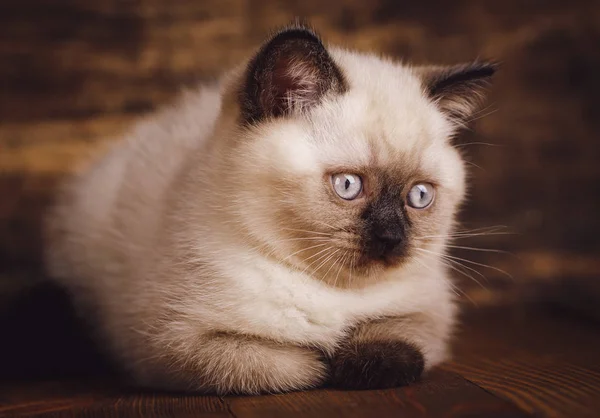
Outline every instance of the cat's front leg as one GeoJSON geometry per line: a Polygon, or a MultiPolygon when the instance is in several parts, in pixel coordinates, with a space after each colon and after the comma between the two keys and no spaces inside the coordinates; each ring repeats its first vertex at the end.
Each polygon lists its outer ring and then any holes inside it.
{"type": "Polygon", "coordinates": [[[249,394],[274,393],[313,388],[322,385],[329,375],[329,367],[321,352],[310,348],[276,342],[258,337],[226,332],[215,332],[187,341],[172,340],[163,346],[161,353],[153,367],[144,367],[144,371],[151,374],[137,378],[152,387],[158,387],[176,390],[197,391],[221,394],[249,394]]]}
{"type": "Polygon", "coordinates": [[[386,318],[369,321],[359,324],[340,345],[331,358],[331,378],[333,386],[351,389],[376,389],[403,386],[418,380],[424,371],[444,360],[447,354],[447,346],[452,322],[451,318],[441,319],[419,313],[410,316],[386,318]]]}

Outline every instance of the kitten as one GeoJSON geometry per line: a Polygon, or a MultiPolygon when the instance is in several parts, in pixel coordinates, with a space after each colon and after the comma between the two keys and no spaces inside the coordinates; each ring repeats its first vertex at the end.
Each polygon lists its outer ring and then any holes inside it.
{"type": "Polygon", "coordinates": [[[313,388],[326,383],[345,388],[383,388],[409,384],[447,357],[456,311],[450,280],[441,257],[459,205],[465,193],[465,168],[460,155],[452,145],[452,137],[473,111],[496,66],[481,62],[452,67],[411,67],[371,55],[325,47],[313,31],[297,24],[276,34],[248,62],[226,74],[219,83],[186,93],[177,103],[140,123],[117,145],[66,184],[48,223],[47,259],[50,273],[69,290],[82,315],[93,323],[102,342],[138,385],[166,389],[226,393],[265,393],[313,388]]]}

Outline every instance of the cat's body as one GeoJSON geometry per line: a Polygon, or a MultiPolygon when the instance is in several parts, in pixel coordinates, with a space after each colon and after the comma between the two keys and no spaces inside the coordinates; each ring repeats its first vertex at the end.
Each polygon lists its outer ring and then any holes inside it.
{"type": "Polygon", "coordinates": [[[139,384],[170,389],[250,393],[292,390],[318,386],[328,381],[347,387],[384,387],[409,383],[446,357],[456,311],[450,281],[440,257],[465,190],[463,162],[448,140],[456,129],[456,118],[467,115],[475,100],[460,94],[477,90],[485,76],[455,77],[489,67],[462,67],[461,73],[433,68],[414,69],[371,56],[333,49],[328,54],[313,34],[300,27],[278,33],[249,64],[228,74],[217,84],[189,92],[175,105],[140,123],[132,133],[68,184],[50,219],[48,261],[51,274],[69,289],[83,315],[91,319],[102,342],[139,384]],[[437,189],[432,208],[415,209],[405,205],[406,194],[415,182],[422,182],[437,189]],[[336,173],[353,173],[342,190],[358,178],[362,185],[360,196],[342,200],[331,192],[336,173]],[[427,82],[439,89],[427,96],[427,82]]]}

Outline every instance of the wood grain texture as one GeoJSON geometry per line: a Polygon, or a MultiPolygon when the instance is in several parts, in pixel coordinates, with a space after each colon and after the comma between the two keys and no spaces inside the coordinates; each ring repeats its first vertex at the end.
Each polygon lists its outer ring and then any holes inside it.
{"type": "Polygon", "coordinates": [[[0,400],[0,417],[16,416],[23,417],[167,417],[231,417],[226,404],[221,398],[213,396],[200,396],[136,392],[128,391],[112,383],[89,385],[91,383],[62,381],[15,385],[1,387],[2,393],[0,400]]]}
{"type": "Polygon", "coordinates": [[[323,390],[266,397],[256,396],[252,397],[226,398],[232,413],[237,417],[257,418],[292,417],[342,417],[363,418],[374,417],[383,418],[403,416],[408,418],[417,417],[468,417],[483,416],[492,418],[505,417],[521,417],[528,416],[512,405],[492,396],[480,388],[468,382],[458,375],[444,371],[437,370],[424,377],[422,381],[405,388],[371,391],[347,391],[323,390]]]}
{"type": "Polygon", "coordinates": [[[402,416],[407,418],[418,417],[445,417],[449,418],[485,416],[490,418],[511,417],[519,418],[529,416],[510,403],[494,396],[452,372],[437,370],[424,377],[423,381],[404,388],[374,391],[352,391],[318,390],[278,395],[221,398],[213,396],[143,393],[128,393],[110,386],[52,382],[2,387],[3,394],[0,400],[0,417],[16,416],[45,418],[56,417],[152,417],[179,416],[256,418],[303,417],[335,417],[364,418],[376,416],[382,418],[402,416]]]}
{"type": "Polygon", "coordinates": [[[600,336],[598,324],[566,312],[546,309],[535,310],[530,307],[513,308],[469,314],[461,336],[457,339],[455,360],[444,368],[458,373],[474,383],[536,415],[551,417],[596,417],[600,412],[600,336]]]}

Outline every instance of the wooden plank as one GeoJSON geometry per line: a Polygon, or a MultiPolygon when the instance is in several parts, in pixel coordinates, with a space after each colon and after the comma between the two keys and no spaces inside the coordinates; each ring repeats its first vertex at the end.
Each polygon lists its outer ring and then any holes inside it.
{"type": "Polygon", "coordinates": [[[404,388],[368,391],[341,391],[330,389],[268,396],[226,397],[232,413],[239,418],[300,417],[332,417],[367,418],[376,417],[380,418],[393,417],[485,417],[492,418],[529,416],[509,403],[495,397],[454,373],[436,369],[419,383],[404,388]]]}
{"type": "Polygon", "coordinates": [[[62,382],[29,383],[8,387],[0,387],[0,417],[18,416],[23,417],[138,417],[165,417],[169,416],[184,417],[231,417],[226,404],[217,396],[198,396],[178,394],[127,391],[109,383],[102,385],[83,382],[62,382]]]}
{"type": "Polygon", "coordinates": [[[339,391],[331,389],[268,396],[228,397],[223,401],[220,397],[143,392],[129,392],[106,385],[60,382],[51,382],[0,387],[2,392],[0,408],[0,416],[73,417],[131,417],[198,416],[247,418],[258,417],[346,417],[354,418],[367,417],[459,417],[482,416],[492,418],[529,416],[509,403],[495,397],[453,373],[437,369],[419,383],[405,388],[370,391],[339,391]]]}
{"type": "Polygon", "coordinates": [[[597,331],[597,325],[580,318],[572,318],[567,312],[516,308],[478,311],[468,314],[463,338],[458,337],[455,360],[446,367],[491,392],[517,405],[524,410],[536,415],[571,418],[600,416],[600,336],[597,331]]]}

